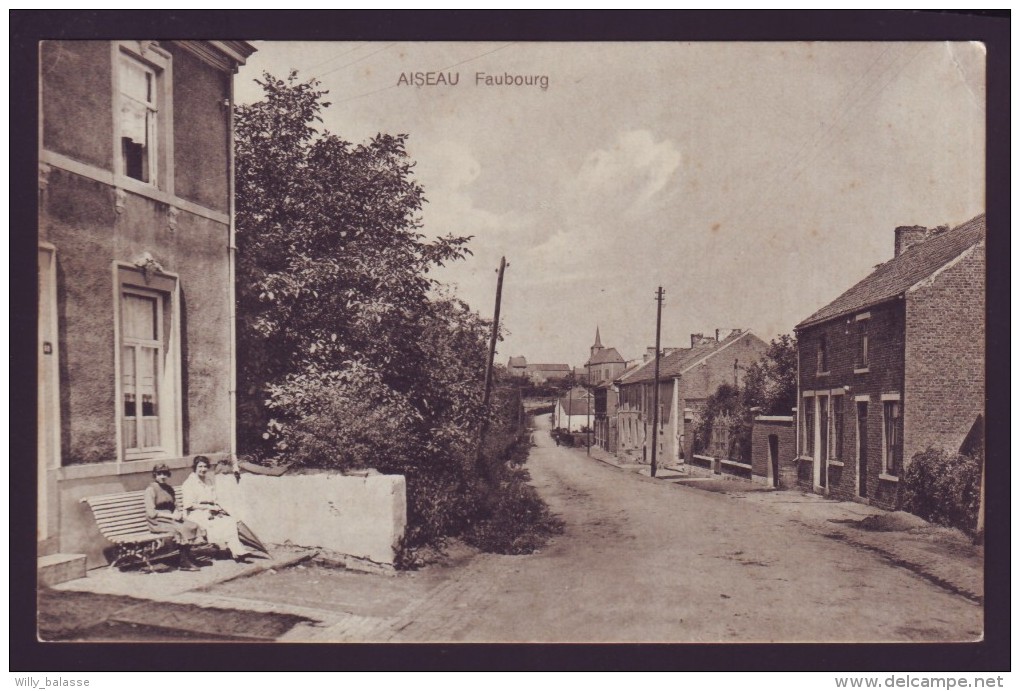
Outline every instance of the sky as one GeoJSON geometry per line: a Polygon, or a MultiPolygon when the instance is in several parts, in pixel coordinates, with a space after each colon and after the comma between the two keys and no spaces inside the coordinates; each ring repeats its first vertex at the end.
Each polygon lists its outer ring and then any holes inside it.
{"type": "Polygon", "coordinates": [[[421,215],[426,235],[471,235],[472,256],[434,273],[484,317],[492,318],[500,256],[507,258],[500,314],[507,337],[498,345],[496,363],[521,354],[534,363],[584,364],[598,326],[602,343],[632,360],[655,342],[656,287],[663,286],[662,346],[689,345],[691,333],[749,328],[767,341],[791,329],[891,257],[895,226],[959,224],[984,211],[985,51],[977,42],[795,43],[253,42],[257,49],[234,83],[238,103],[257,101],[262,92],[254,81],[265,71],[283,78],[293,68],[301,79],[317,78],[329,92],[323,127],[351,142],[362,142],[380,132],[409,134],[408,149],[428,201],[421,215]],[[417,73],[443,74],[447,83],[415,85],[417,73]],[[497,85],[509,75],[516,84],[497,85]]]}

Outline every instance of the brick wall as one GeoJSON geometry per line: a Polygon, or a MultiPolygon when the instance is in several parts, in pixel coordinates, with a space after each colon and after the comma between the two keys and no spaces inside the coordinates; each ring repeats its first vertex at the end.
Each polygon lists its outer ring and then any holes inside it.
{"type": "Polygon", "coordinates": [[[752,477],[755,481],[785,489],[789,489],[797,486],[798,471],[796,457],[796,433],[793,418],[777,419],[759,418],[755,420],[752,430],[752,477]],[[777,437],[778,449],[778,475],[770,467],[770,443],[769,438],[773,435],[777,437]]]}
{"type": "MultiPolygon", "coordinates": [[[[825,493],[837,498],[849,500],[864,495],[872,504],[891,509],[898,508],[900,483],[880,477],[883,471],[883,413],[882,394],[899,394],[903,397],[905,328],[904,300],[895,299],[831,321],[805,328],[799,332],[798,345],[800,357],[800,392],[844,390],[844,422],[842,447],[835,450],[835,458],[844,465],[829,464],[817,444],[814,452],[817,462],[801,461],[799,473],[801,486],[811,490],[822,483],[821,472],[825,473],[825,493]],[[861,494],[857,463],[857,400],[858,396],[868,396],[865,491],[861,494]],[[867,371],[858,372],[858,336],[856,316],[867,312],[869,351],[867,371]],[[827,373],[819,372],[819,343],[824,336],[826,344],[827,373]]],[[[803,411],[807,405],[803,397],[797,406],[803,411]]],[[[819,425],[820,415],[815,415],[815,428],[819,425]]]]}
{"type": "Polygon", "coordinates": [[[908,463],[914,454],[932,445],[954,451],[958,449],[978,414],[984,414],[985,384],[985,281],[985,248],[983,242],[927,281],[908,292],[906,303],[906,355],[904,405],[904,464],[908,463]]]}

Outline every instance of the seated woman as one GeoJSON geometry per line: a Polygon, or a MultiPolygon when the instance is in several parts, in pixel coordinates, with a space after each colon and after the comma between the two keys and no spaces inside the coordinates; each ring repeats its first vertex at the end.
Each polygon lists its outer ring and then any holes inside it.
{"type": "Polygon", "coordinates": [[[199,566],[192,560],[191,546],[199,542],[204,533],[200,526],[189,520],[184,520],[182,511],[176,504],[175,490],[169,484],[171,472],[167,464],[158,464],[153,469],[152,473],[154,480],[146,489],[144,495],[145,510],[148,526],[152,532],[171,534],[179,549],[180,557],[178,568],[184,571],[197,571],[199,566]]]}
{"type": "Polygon", "coordinates": [[[246,563],[249,552],[239,539],[237,521],[218,504],[214,478],[210,470],[210,462],[207,457],[200,455],[193,460],[193,472],[182,485],[184,511],[187,518],[200,526],[206,531],[209,542],[216,544],[219,548],[229,550],[234,560],[240,563],[246,563]]]}

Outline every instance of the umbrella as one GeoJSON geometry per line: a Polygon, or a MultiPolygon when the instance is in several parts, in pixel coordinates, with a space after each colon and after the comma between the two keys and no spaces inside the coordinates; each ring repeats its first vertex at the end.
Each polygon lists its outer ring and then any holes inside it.
{"type": "Polygon", "coordinates": [[[264,553],[268,556],[270,552],[250,528],[243,522],[238,519],[237,524],[238,536],[242,544],[260,551],[264,553]]]}

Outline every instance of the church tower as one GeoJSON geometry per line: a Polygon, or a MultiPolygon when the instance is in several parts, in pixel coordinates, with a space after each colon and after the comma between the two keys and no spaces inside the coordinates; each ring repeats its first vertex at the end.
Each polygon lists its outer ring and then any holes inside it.
{"type": "Polygon", "coordinates": [[[594,344],[591,346],[590,353],[590,361],[594,359],[597,353],[604,349],[601,343],[599,329],[597,325],[594,344]]]}

